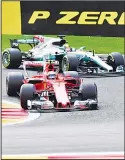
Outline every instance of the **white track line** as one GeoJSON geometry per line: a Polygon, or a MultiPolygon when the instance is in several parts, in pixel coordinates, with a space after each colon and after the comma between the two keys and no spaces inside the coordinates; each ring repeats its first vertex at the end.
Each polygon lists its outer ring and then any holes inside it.
{"type": "MultiPolygon", "coordinates": [[[[7,122],[6,124],[2,124],[2,126],[8,126],[22,123],[24,123],[37,119],[38,117],[39,119],[40,113],[30,113],[29,111],[28,116],[28,117],[23,120],[20,120],[16,122],[9,122],[11,123],[7,122]]],[[[19,106],[16,108],[21,108],[19,104],[14,102],[15,103],[11,102],[10,102],[6,100],[2,100],[2,103],[7,103],[9,105],[10,104],[19,106]]]]}
{"type": "Polygon", "coordinates": [[[19,104],[20,103],[13,102],[7,101],[9,100],[3,100],[2,98],[2,103],[13,104],[11,105],[16,105],[21,108],[19,104]]]}
{"type": "Polygon", "coordinates": [[[109,156],[111,155],[116,156],[124,156],[124,151],[119,151],[121,152],[79,152],[73,153],[75,152],[71,153],[73,152],[69,153],[63,153],[65,152],[61,153],[51,153],[37,154],[15,154],[9,155],[11,154],[5,155],[1,155],[4,156],[48,156],[46,157],[51,156],[104,156],[102,155],[106,156],[110,155],[109,156]]]}

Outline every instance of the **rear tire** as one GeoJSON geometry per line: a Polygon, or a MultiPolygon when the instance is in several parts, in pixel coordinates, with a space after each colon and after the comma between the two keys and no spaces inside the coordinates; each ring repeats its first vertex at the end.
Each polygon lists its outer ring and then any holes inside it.
{"type": "Polygon", "coordinates": [[[67,54],[69,55],[64,56],[62,60],[62,69],[63,73],[65,71],[77,71],[77,67],[79,66],[79,61],[77,57],[75,56],[77,55],[73,55],[67,54]]]}
{"type": "MultiPolygon", "coordinates": [[[[79,89],[80,83],[81,83],[78,72],[74,71],[67,71],[63,72],[64,76],[70,76],[76,79],[76,81],[75,81],[77,85],[77,86],[73,88],[78,89],[79,89]]],[[[66,80],[69,82],[70,82],[70,80],[66,80]]],[[[71,84],[73,82],[71,79],[71,84]]]]}
{"type": "Polygon", "coordinates": [[[79,76],[78,72],[74,71],[65,71],[64,74],[64,76],[70,76],[74,78],[79,78],[79,76]]]}
{"type": "Polygon", "coordinates": [[[8,49],[3,52],[2,59],[3,66],[8,69],[16,69],[21,65],[22,59],[22,55],[20,50],[16,48],[12,48],[8,49]]]}
{"type": "MultiPolygon", "coordinates": [[[[97,85],[94,83],[85,83],[85,82],[81,84],[79,91],[81,100],[83,100],[83,101],[88,99],[97,100],[98,102],[98,100],[97,85]]],[[[91,105],[89,109],[94,110],[92,109],[97,109],[97,104],[92,104],[94,105],[91,105]]]]}
{"type": "Polygon", "coordinates": [[[11,72],[7,74],[9,75],[6,77],[6,91],[9,96],[16,96],[18,91],[19,92],[20,92],[20,88],[23,83],[24,77],[22,73],[15,72],[11,72]]]}
{"type": "Polygon", "coordinates": [[[121,66],[125,65],[125,62],[123,57],[121,53],[115,52],[113,52],[109,54],[107,58],[107,64],[113,67],[113,71],[116,71],[116,68],[121,65],[123,65],[121,66]]]}
{"type": "Polygon", "coordinates": [[[27,104],[27,100],[33,100],[34,98],[34,94],[36,93],[36,89],[34,85],[32,84],[24,84],[21,86],[20,93],[20,99],[21,107],[25,110],[29,109],[28,108],[27,104]]]}

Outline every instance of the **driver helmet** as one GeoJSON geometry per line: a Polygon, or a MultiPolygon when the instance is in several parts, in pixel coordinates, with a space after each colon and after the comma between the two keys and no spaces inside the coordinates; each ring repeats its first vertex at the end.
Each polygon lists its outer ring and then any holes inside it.
{"type": "Polygon", "coordinates": [[[69,45],[70,44],[64,44],[64,47],[67,52],[71,51],[71,49],[69,45]]]}
{"type": "Polygon", "coordinates": [[[54,71],[50,71],[49,73],[48,71],[47,78],[48,79],[56,79],[56,73],[54,71]]]}

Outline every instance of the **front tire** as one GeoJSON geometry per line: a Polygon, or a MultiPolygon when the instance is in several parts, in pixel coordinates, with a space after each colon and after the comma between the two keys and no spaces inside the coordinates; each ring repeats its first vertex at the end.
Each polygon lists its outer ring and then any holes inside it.
{"type": "Polygon", "coordinates": [[[124,67],[125,63],[124,59],[121,53],[115,52],[113,52],[109,54],[107,58],[107,64],[113,67],[113,71],[116,71],[117,67],[121,65],[122,67],[123,65],[124,67]]]}
{"type": "Polygon", "coordinates": [[[24,84],[21,86],[20,93],[20,99],[21,107],[25,110],[29,109],[28,108],[27,104],[27,100],[33,100],[34,98],[35,92],[36,94],[36,89],[34,85],[32,84],[24,84]]]}
{"type": "Polygon", "coordinates": [[[62,60],[62,69],[63,73],[65,71],[77,71],[77,67],[79,66],[79,61],[77,57],[75,56],[77,55],[73,55],[67,54],[69,55],[64,56],[62,60]]]}
{"type": "Polygon", "coordinates": [[[23,83],[24,77],[22,73],[15,72],[12,72],[8,73],[8,74],[6,78],[6,91],[9,97],[10,96],[16,96],[18,91],[19,92],[20,92],[20,88],[23,83]]]}
{"type": "MultiPolygon", "coordinates": [[[[80,87],[79,92],[81,100],[83,100],[83,101],[88,99],[97,100],[98,102],[98,100],[97,85],[94,83],[87,83],[83,82],[80,87]]],[[[97,104],[93,104],[95,105],[91,105],[89,109],[94,110],[92,109],[97,109],[97,104]]]]}
{"type": "Polygon", "coordinates": [[[22,55],[20,50],[16,48],[12,48],[8,49],[3,52],[2,59],[3,66],[8,69],[16,69],[21,65],[22,59],[22,55]]]}

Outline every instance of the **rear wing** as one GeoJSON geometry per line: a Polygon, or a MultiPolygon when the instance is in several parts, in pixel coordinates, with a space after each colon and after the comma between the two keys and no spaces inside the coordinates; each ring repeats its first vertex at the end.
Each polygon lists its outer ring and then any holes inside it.
{"type": "Polygon", "coordinates": [[[33,38],[21,39],[10,39],[10,42],[11,48],[19,48],[19,44],[29,44],[31,47],[32,48],[36,46],[36,44],[37,46],[39,42],[43,43],[44,41],[44,36],[40,35],[37,35],[33,36],[33,38]]]}
{"type": "Polygon", "coordinates": [[[19,44],[27,44],[31,46],[31,48],[35,47],[39,42],[39,40],[33,38],[31,39],[10,39],[10,42],[11,48],[19,48],[19,44]]]}
{"type": "Polygon", "coordinates": [[[50,60],[52,61],[47,60],[49,61],[24,61],[23,63],[23,67],[25,75],[28,79],[29,76],[27,71],[27,67],[31,67],[36,68],[38,72],[47,72],[51,70],[52,72],[52,70],[58,72],[59,72],[59,62],[57,61],[52,60],[54,61],[50,60]]]}
{"type": "Polygon", "coordinates": [[[57,35],[57,37],[60,37],[58,38],[62,39],[67,36],[65,35],[57,35]]]}

